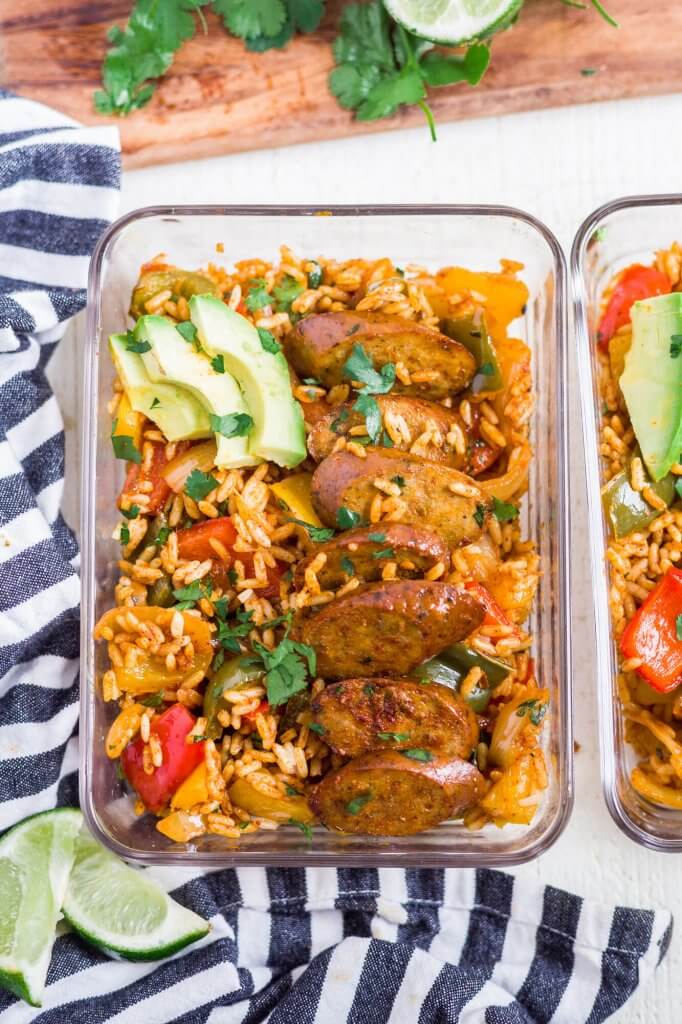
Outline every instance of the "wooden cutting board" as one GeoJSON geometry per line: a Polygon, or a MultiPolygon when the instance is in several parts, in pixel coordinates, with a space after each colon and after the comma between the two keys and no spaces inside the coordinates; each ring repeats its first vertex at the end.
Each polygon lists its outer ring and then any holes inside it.
{"type": "MultiPolygon", "coordinates": [[[[338,137],[424,123],[420,110],[404,112],[387,121],[357,124],[328,92],[326,82],[332,63],[331,45],[343,0],[328,0],[328,13],[317,34],[299,37],[284,50],[259,55],[248,53],[241,42],[228,36],[213,15],[207,13],[208,35],[200,33],[183,48],[148,106],[124,119],[111,119],[120,127],[125,165],[130,167],[338,137]]],[[[432,91],[432,107],[439,122],[598,100],[682,91],[682,2],[661,5],[660,0],[604,0],[621,24],[619,31],[610,27],[593,10],[579,11],[556,0],[528,0],[515,27],[494,40],[492,67],[478,88],[461,85],[432,91]],[[594,75],[581,74],[585,68],[598,70],[594,75]]],[[[92,110],[92,93],[99,84],[99,70],[106,46],[105,30],[125,21],[133,0],[106,0],[97,4],[79,0],[0,0],[0,86],[54,106],[81,122],[107,123],[92,110]]]]}

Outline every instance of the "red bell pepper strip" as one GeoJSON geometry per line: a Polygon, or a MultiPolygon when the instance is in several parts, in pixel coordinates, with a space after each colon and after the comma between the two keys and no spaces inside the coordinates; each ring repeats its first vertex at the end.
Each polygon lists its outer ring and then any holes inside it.
{"type": "Polygon", "coordinates": [[[158,736],[163,754],[163,763],[150,774],[145,774],[143,764],[144,741],[140,738],[127,745],[121,756],[122,767],[126,777],[148,810],[157,811],[162,809],[179,786],[204,759],[204,742],[187,743],[186,738],[196,722],[195,718],[185,706],[179,703],[171,706],[151,723],[151,732],[158,736]]]}
{"type": "Polygon", "coordinates": [[[518,628],[510,619],[487,588],[477,581],[469,581],[465,583],[465,588],[484,606],[485,612],[483,624],[487,626],[494,625],[511,626],[513,632],[507,635],[520,638],[521,632],[518,628]]]}
{"type": "Polygon", "coordinates": [[[631,305],[636,301],[671,292],[671,284],[667,275],[653,267],[634,264],[626,269],[621,276],[610,297],[598,328],[597,336],[600,347],[606,351],[610,339],[620,328],[629,322],[631,305]]]}
{"type": "MultiPolygon", "coordinates": [[[[162,474],[168,463],[165,452],[165,444],[158,442],[151,442],[153,447],[153,455],[148,469],[143,468],[141,464],[130,464],[122,492],[128,494],[143,493],[140,484],[151,482],[153,486],[151,492],[144,492],[149,494],[149,503],[145,505],[145,510],[153,514],[159,512],[164,506],[171,490],[162,474]]],[[[187,442],[179,442],[176,446],[176,454],[188,447],[187,442]]]]}
{"type": "MultiPolygon", "coordinates": [[[[219,555],[211,544],[211,539],[218,541],[234,559],[241,561],[247,578],[254,575],[253,553],[233,550],[238,533],[229,517],[219,517],[192,526],[177,532],[179,556],[184,559],[199,560],[214,559],[214,566],[211,575],[215,584],[225,587],[228,582],[228,572],[229,566],[219,562],[219,555]]],[[[258,589],[258,595],[270,598],[279,596],[279,582],[284,570],[279,564],[266,567],[268,586],[258,589]]]]}
{"type": "Polygon", "coordinates": [[[246,713],[243,717],[247,721],[254,723],[258,714],[267,714],[270,707],[268,700],[261,700],[260,704],[252,711],[246,713]]]}
{"type": "Polygon", "coordinates": [[[622,634],[619,648],[626,659],[635,658],[641,659],[642,663],[637,669],[638,674],[659,692],[666,693],[676,688],[682,681],[682,641],[678,634],[678,618],[682,626],[682,571],[672,567],[642,604],[622,634]]]}

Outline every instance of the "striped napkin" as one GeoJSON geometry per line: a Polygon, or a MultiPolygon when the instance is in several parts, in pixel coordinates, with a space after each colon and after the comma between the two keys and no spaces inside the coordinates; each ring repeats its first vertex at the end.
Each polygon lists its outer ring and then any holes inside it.
{"type": "MultiPolygon", "coordinates": [[[[542,1024],[598,1024],[614,1013],[655,969],[669,946],[672,924],[669,913],[596,906],[550,886],[531,886],[503,873],[485,870],[256,869],[209,871],[151,868],[153,876],[181,902],[211,920],[212,931],[204,940],[158,965],[111,961],[64,930],[56,941],[44,1007],[35,1011],[0,989],[0,1024],[166,1024],[260,1024],[542,1024]]],[[[64,428],[44,368],[70,317],[84,305],[89,252],[116,210],[119,174],[118,135],[111,128],[85,128],[40,105],[0,92],[0,832],[38,809],[77,802],[78,548],[59,511],[64,475],[64,428]]]]}

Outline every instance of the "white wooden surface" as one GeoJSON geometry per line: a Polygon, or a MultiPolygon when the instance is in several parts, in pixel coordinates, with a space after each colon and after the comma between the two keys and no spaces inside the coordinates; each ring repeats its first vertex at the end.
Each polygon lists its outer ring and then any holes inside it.
{"type": "MultiPolygon", "coordinates": [[[[156,203],[211,202],[249,203],[270,202],[330,203],[335,202],[498,202],[520,207],[542,218],[556,233],[567,251],[577,227],[590,211],[606,200],[628,194],[682,190],[682,134],[679,129],[682,98],[668,97],[562,109],[441,126],[437,145],[429,143],[426,129],[153,168],[124,174],[121,212],[156,203]]],[[[572,821],[553,849],[536,862],[518,869],[518,874],[573,890],[591,899],[670,908],[682,922],[682,859],[648,852],[626,839],[610,820],[602,800],[599,775],[588,568],[581,437],[576,384],[572,385],[572,433],[574,621],[576,736],[581,748],[576,758],[577,792],[572,821]]],[[[621,1024],[671,1024],[682,1019],[681,941],[674,935],[672,948],[654,981],[613,1018],[621,1024]]],[[[69,428],[75,425],[80,367],[78,326],[53,363],[52,373],[69,428]]],[[[77,440],[74,429],[68,429],[68,516],[73,522],[78,476],[77,440]]],[[[682,223],[671,226],[670,237],[682,238],[682,223]]]]}

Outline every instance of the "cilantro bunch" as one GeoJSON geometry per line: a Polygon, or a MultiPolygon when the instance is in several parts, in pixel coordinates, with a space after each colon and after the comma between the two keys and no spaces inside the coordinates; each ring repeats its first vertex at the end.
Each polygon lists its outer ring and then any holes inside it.
{"type": "Polygon", "coordinates": [[[97,112],[107,115],[125,115],[146,105],[154,93],[156,82],[169,68],[178,49],[195,34],[198,23],[207,30],[202,8],[209,8],[221,18],[228,32],[244,41],[247,49],[257,52],[284,46],[297,31],[309,33],[317,28],[325,12],[325,0],[135,0],[129,19],[124,29],[114,26],[108,34],[109,48],[102,67],[103,88],[95,93],[94,102],[97,112]]]}
{"type": "Polygon", "coordinates": [[[434,50],[432,43],[413,35],[391,19],[380,0],[371,0],[371,3],[352,3],[345,7],[341,18],[340,33],[332,46],[337,66],[330,72],[329,87],[343,108],[354,110],[357,120],[368,121],[388,117],[404,105],[417,104],[424,113],[435,141],[434,117],[427,102],[427,88],[466,82],[473,87],[479,83],[489,65],[490,51],[487,43],[479,42],[471,44],[464,55],[447,54],[434,50]]]}

